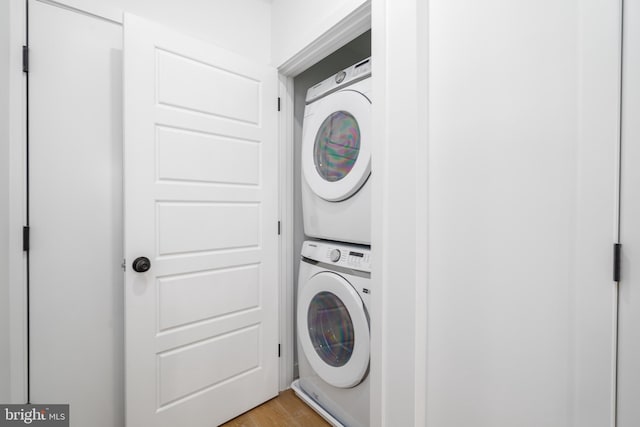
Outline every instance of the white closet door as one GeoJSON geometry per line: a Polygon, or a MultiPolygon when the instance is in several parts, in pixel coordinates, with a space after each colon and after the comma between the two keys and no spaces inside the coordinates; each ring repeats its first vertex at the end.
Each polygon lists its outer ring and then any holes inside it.
{"type": "Polygon", "coordinates": [[[274,69],[129,15],[125,16],[124,57],[125,213],[125,249],[127,265],[125,290],[127,426],[215,426],[278,394],[277,308],[278,295],[277,256],[277,133],[276,120],[277,75],[274,69]],[[148,257],[152,267],[146,272],[135,272],[131,265],[137,257],[148,257]]]}
{"type": "Polygon", "coordinates": [[[615,371],[616,283],[612,280],[613,244],[617,238],[617,166],[619,111],[619,3],[598,1],[560,2],[549,0],[504,1],[434,0],[429,2],[429,212],[428,321],[427,424],[440,427],[612,427],[615,413],[615,371]]]}
{"type": "Polygon", "coordinates": [[[621,280],[619,284],[619,339],[618,374],[618,420],[617,427],[634,427],[640,425],[640,338],[640,147],[640,62],[640,0],[624,0],[623,65],[622,116],[622,149],[621,200],[621,225],[620,241],[622,245],[622,263],[621,280]]]}
{"type": "Polygon", "coordinates": [[[71,426],[121,427],[124,421],[123,332],[122,209],[122,25],[79,12],[38,1],[29,1],[30,89],[29,97],[30,119],[30,223],[31,227],[30,286],[31,401],[35,403],[70,403],[71,426]]]}

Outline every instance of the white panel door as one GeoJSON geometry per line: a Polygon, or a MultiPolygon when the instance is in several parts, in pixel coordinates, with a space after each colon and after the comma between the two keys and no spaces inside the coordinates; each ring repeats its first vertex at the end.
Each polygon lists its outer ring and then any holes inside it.
{"type": "Polygon", "coordinates": [[[215,426],[277,395],[278,366],[277,361],[277,223],[276,70],[129,15],[125,18],[124,55],[125,163],[125,250],[126,256],[125,319],[127,426],[132,427],[215,426]],[[146,272],[135,272],[131,265],[137,257],[148,257],[152,267],[146,272]]]}
{"type": "Polygon", "coordinates": [[[124,421],[123,275],[121,265],[123,255],[122,222],[122,26],[90,15],[38,1],[29,1],[30,89],[29,97],[30,165],[30,217],[31,235],[30,264],[30,392],[33,403],[70,403],[71,427],[121,427],[124,421]]]}
{"type": "Polygon", "coordinates": [[[619,285],[619,329],[618,342],[619,346],[618,367],[618,408],[617,427],[634,427],[640,425],[640,350],[640,170],[640,110],[640,0],[624,0],[623,64],[621,151],[622,155],[620,240],[622,247],[621,279],[619,285]]]}
{"type": "Polygon", "coordinates": [[[429,212],[428,321],[427,424],[439,427],[612,427],[614,421],[616,285],[612,277],[613,244],[617,237],[617,164],[619,113],[619,2],[534,0],[513,1],[435,0],[429,2],[429,212]]]}

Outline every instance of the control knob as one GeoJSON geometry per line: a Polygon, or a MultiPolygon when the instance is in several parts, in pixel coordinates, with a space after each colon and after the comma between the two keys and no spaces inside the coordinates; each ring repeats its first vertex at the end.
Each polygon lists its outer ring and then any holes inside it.
{"type": "Polygon", "coordinates": [[[332,262],[336,262],[340,259],[341,255],[341,254],[340,250],[336,249],[333,249],[330,253],[330,259],[332,262]]]}

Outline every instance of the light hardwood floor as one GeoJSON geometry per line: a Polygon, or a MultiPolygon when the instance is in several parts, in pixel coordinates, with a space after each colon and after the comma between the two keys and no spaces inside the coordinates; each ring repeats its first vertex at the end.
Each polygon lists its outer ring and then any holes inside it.
{"type": "Polygon", "coordinates": [[[257,407],[222,425],[222,427],[325,427],[330,426],[327,422],[308,406],[298,398],[292,390],[289,389],[282,392],[275,398],[257,407]]]}

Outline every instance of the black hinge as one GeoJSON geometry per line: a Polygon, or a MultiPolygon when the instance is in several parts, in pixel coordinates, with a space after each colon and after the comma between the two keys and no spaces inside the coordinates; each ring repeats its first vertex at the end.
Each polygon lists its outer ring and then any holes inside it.
{"type": "Polygon", "coordinates": [[[282,234],[281,233],[281,223],[282,222],[278,221],[277,228],[278,235],[282,234]]]}
{"type": "Polygon", "coordinates": [[[30,247],[30,229],[28,226],[24,226],[23,229],[23,251],[29,251],[30,247]]]}
{"type": "Polygon", "coordinates": [[[27,46],[23,46],[22,49],[22,71],[26,73],[30,72],[29,71],[29,49],[27,46]]]}
{"type": "Polygon", "coordinates": [[[279,96],[277,99],[277,111],[281,111],[281,99],[279,96]]]}
{"type": "Polygon", "coordinates": [[[621,255],[621,244],[619,243],[615,243],[614,245],[613,264],[613,281],[618,282],[620,281],[621,255]]]}
{"type": "Polygon", "coordinates": [[[280,359],[281,355],[281,346],[282,345],[278,344],[278,356],[280,359]]]}

